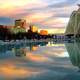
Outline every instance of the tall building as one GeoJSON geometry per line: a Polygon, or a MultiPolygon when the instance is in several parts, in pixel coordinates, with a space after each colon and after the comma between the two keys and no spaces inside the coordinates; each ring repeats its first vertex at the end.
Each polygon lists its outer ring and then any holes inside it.
{"type": "Polygon", "coordinates": [[[26,28],[26,20],[22,19],[17,19],[19,20],[15,20],[15,27],[24,28],[26,28]]]}
{"type": "Polygon", "coordinates": [[[34,25],[30,25],[30,26],[28,31],[33,32],[38,32],[38,27],[34,25]]]}
{"type": "Polygon", "coordinates": [[[38,32],[38,30],[37,26],[32,25],[31,27],[31,31],[34,32],[38,32]]]}

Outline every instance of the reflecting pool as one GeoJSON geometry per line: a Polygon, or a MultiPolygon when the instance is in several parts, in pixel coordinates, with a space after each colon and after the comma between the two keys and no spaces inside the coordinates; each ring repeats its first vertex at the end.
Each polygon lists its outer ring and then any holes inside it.
{"type": "Polygon", "coordinates": [[[38,41],[40,42],[25,42],[19,43],[21,42],[12,43],[0,44],[0,80],[80,80],[80,74],[79,70],[80,66],[80,43],[76,41],[68,43],[55,43],[52,41],[48,42],[46,41],[42,42],[38,41]]]}

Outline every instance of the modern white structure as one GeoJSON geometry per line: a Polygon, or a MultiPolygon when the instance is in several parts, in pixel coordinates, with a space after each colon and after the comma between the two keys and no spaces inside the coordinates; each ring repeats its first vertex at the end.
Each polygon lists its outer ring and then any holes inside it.
{"type": "Polygon", "coordinates": [[[65,35],[72,34],[74,34],[74,36],[78,34],[80,34],[80,4],[78,4],[79,7],[77,11],[73,11],[70,17],[70,19],[67,26],[66,30],[65,35]]]}

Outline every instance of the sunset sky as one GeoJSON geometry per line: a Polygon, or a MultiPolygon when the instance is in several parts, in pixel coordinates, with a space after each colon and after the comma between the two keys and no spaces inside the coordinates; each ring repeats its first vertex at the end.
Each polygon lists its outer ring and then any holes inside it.
{"type": "Polygon", "coordinates": [[[33,23],[39,26],[40,29],[45,29],[49,30],[49,32],[53,33],[57,33],[61,32],[60,33],[64,32],[69,19],[70,15],[73,10],[77,10],[78,7],[77,6],[78,3],[80,3],[80,0],[0,0],[0,24],[8,25],[12,25],[14,24],[14,20],[16,19],[23,18],[27,20],[27,23],[33,23]]]}

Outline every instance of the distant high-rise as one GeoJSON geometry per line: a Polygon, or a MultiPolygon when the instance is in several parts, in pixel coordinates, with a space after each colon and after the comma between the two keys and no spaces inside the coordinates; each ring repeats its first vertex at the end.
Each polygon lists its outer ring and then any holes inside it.
{"type": "Polygon", "coordinates": [[[29,30],[27,31],[32,32],[38,32],[38,27],[34,25],[30,25],[29,30]]]}
{"type": "Polygon", "coordinates": [[[34,25],[31,26],[31,31],[34,32],[38,32],[38,27],[34,25]]]}
{"type": "Polygon", "coordinates": [[[26,20],[22,19],[17,19],[19,20],[15,20],[15,27],[24,28],[26,28],[26,20]]]}

